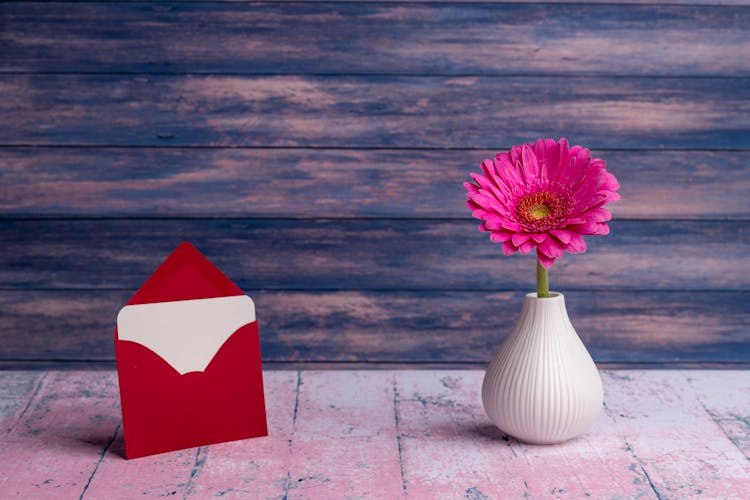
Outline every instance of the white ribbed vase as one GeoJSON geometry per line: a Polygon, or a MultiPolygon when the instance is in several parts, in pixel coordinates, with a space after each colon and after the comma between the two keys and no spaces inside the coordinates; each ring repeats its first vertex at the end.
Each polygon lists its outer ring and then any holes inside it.
{"type": "Polygon", "coordinates": [[[482,390],[484,408],[491,421],[504,432],[522,441],[540,444],[562,443],[587,431],[602,410],[603,398],[601,378],[593,361],[568,318],[563,294],[551,293],[549,298],[538,299],[535,292],[525,295],[521,314],[512,331],[496,353],[485,374],[482,390]]]}

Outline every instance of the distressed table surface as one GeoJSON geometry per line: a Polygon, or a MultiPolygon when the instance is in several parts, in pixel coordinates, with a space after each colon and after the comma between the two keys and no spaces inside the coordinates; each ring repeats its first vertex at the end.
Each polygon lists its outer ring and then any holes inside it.
{"type": "Polygon", "coordinates": [[[518,498],[525,497],[662,498],[749,498],[750,490],[750,375],[747,371],[604,370],[605,410],[587,435],[558,446],[534,446],[516,442],[492,426],[483,412],[479,394],[483,372],[478,370],[330,371],[265,371],[269,437],[207,446],[129,461],[124,459],[117,381],[113,371],[0,371],[0,416],[4,433],[0,446],[0,496],[30,498],[230,497],[241,498],[518,498]]]}

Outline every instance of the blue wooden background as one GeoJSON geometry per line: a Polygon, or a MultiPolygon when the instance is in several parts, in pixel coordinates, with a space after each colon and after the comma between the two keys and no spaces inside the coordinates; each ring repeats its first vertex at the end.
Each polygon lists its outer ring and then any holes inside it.
{"type": "Polygon", "coordinates": [[[1,2],[0,14],[0,367],[90,366],[113,362],[113,329],[117,310],[177,244],[189,239],[256,300],[267,364],[482,364],[516,319],[522,295],[534,285],[534,260],[531,256],[505,258],[470,217],[462,184],[483,159],[516,143],[561,135],[592,148],[621,180],[623,200],[615,205],[611,236],[589,239],[588,254],[563,257],[551,271],[552,288],[566,293],[573,321],[598,363],[710,366],[750,364],[750,201],[750,8],[742,2],[595,3],[277,1],[255,2],[1,2]]]}

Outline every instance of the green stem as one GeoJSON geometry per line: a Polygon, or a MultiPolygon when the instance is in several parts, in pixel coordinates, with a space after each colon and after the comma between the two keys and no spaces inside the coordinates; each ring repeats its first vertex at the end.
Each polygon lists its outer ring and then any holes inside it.
{"type": "Polygon", "coordinates": [[[542,266],[537,257],[537,277],[536,281],[537,287],[537,298],[549,298],[549,285],[548,270],[542,266]]]}

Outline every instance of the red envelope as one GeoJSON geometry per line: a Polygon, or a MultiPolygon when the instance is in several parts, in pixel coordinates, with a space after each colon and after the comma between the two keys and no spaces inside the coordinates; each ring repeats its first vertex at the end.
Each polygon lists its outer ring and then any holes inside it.
{"type": "Polygon", "coordinates": [[[267,431],[258,328],[253,301],[194,247],[184,242],[169,256],[119,313],[115,340],[126,455],[128,459],[202,445],[267,435],[267,431]]]}

